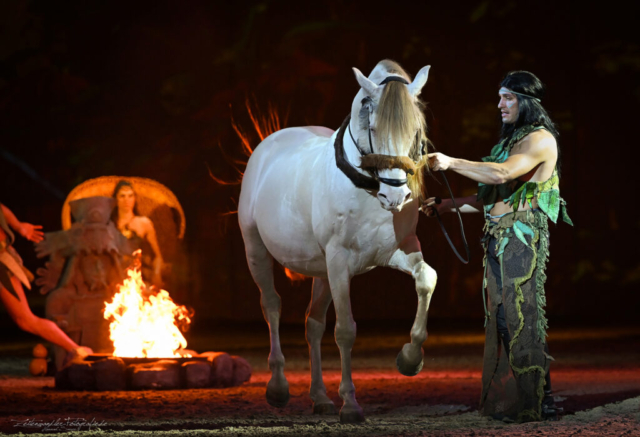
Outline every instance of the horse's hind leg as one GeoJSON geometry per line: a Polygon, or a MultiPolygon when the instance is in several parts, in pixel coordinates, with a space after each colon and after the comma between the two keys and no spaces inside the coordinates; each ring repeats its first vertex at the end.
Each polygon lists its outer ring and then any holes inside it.
{"type": "Polygon", "coordinates": [[[434,269],[424,262],[417,236],[413,235],[406,239],[392,257],[389,263],[389,267],[395,268],[406,273],[410,274],[414,277],[418,301],[417,314],[411,332],[411,342],[404,345],[396,360],[396,364],[400,373],[407,376],[414,376],[422,370],[424,352],[422,346],[427,337],[427,319],[430,302],[437,280],[437,275],[434,269]]]}
{"type": "Polygon", "coordinates": [[[281,306],[281,299],[275,289],[273,277],[273,259],[262,240],[256,227],[243,230],[248,265],[252,275],[261,292],[261,305],[264,317],[269,326],[271,348],[268,360],[269,368],[273,374],[267,385],[266,397],[269,404],[279,408],[286,406],[289,400],[289,386],[284,374],[284,358],[281,348],[279,334],[279,326],[281,306]]]}
{"type": "Polygon", "coordinates": [[[306,317],[306,337],[309,348],[311,376],[310,396],[314,404],[314,414],[336,414],[335,405],[327,395],[322,376],[321,353],[321,340],[326,328],[326,313],[332,299],[329,285],[327,279],[319,278],[314,278],[312,290],[312,298],[307,310],[306,317]]]}

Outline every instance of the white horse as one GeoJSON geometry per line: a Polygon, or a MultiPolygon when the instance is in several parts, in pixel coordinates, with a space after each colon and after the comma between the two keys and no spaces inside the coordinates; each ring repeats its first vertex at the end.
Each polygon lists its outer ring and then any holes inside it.
{"type": "Polygon", "coordinates": [[[250,271],[261,292],[261,306],[270,330],[271,349],[268,362],[272,375],[266,390],[267,401],[273,406],[284,407],[289,399],[289,386],[284,374],[284,360],[279,339],[280,297],[273,286],[273,258],[290,270],[313,278],[312,297],[306,313],[306,335],[310,353],[311,378],[310,396],[314,404],[314,413],[325,414],[335,413],[335,406],[326,393],[321,366],[321,338],[325,330],[327,309],[333,299],[336,312],[335,338],[341,354],[342,377],[339,393],[343,401],[339,419],[345,423],[364,421],[363,411],[357,402],[351,372],[351,352],[356,336],[356,327],[350,305],[350,282],[353,277],[379,266],[394,268],[414,276],[418,299],[417,313],[411,332],[411,342],[404,345],[397,359],[397,367],[402,374],[412,376],[421,370],[423,362],[422,344],[427,338],[426,324],[429,305],[437,280],[436,272],[425,263],[415,231],[418,219],[419,197],[422,182],[421,169],[426,162],[425,143],[425,122],[419,95],[428,78],[429,66],[422,68],[414,80],[394,61],[384,60],[377,64],[368,78],[355,68],[354,72],[361,89],[353,100],[351,115],[336,133],[324,127],[304,127],[281,129],[263,140],[249,159],[243,179],[238,210],[238,215],[250,271]]]}

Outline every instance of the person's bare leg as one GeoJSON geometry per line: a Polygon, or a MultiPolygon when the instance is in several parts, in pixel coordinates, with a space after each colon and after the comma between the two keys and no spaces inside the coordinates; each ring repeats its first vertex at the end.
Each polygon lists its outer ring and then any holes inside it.
{"type": "Polygon", "coordinates": [[[19,300],[4,287],[0,285],[0,297],[8,312],[11,317],[22,330],[39,336],[46,340],[59,346],[69,352],[80,347],[66,335],[53,321],[35,316],[30,309],[21,283],[16,277],[12,276],[11,279],[13,286],[19,298],[19,300]]]}

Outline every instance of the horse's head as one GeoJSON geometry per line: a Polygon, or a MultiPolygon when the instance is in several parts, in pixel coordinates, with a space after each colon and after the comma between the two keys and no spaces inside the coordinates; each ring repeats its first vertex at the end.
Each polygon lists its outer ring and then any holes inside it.
{"type": "Polygon", "coordinates": [[[360,166],[378,180],[380,184],[377,196],[383,208],[390,211],[399,211],[422,192],[422,168],[426,161],[426,122],[422,111],[423,105],[418,97],[427,80],[430,66],[421,69],[414,80],[394,61],[384,60],[377,65],[367,79],[357,68],[352,69],[361,88],[352,105],[350,129],[362,156],[360,166]]]}

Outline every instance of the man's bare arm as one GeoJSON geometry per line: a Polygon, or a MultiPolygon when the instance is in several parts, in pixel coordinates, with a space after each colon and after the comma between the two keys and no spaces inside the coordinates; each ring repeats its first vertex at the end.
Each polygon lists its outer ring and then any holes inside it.
{"type": "Polygon", "coordinates": [[[7,224],[22,236],[31,241],[36,243],[42,241],[44,238],[44,234],[41,225],[35,225],[25,222],[20,222],[15,215],[9,208],[2,204],[0,206],[5,217],[7,224]]]}
{"type": "Polygon", "coordinates": [[[0,204],[0,206],[5,217],[6,221],[9,226],[15,230],[19,229],[20,223],[20,222],[9,208],[2,204],[0,204]]]}
{"type": "Polygon", "coordinates": [[[551,158],[552,154],[556,152],[555,138],[548,136],[541,137],[536,136],[532,138],[527,137],[517,148],[517,152],[513,154],[503,163],[475,162],[462,159],[449,157],[440,153],[429,154],[429,158],[432,169],[437,170],[451,170],[478,182],[491,185],[498,185],[515,179],[528,173],[540,164],[551,158]]]}
{"type": "Polygon", "coordinates": [[[454,158],[449,169],[469,178],[485,184],[496,185],[502,184],[515,179],[529,172],[542,161],[528,154],[510,156],[504,163],[493,163],[475,162],[454,158]]]}

